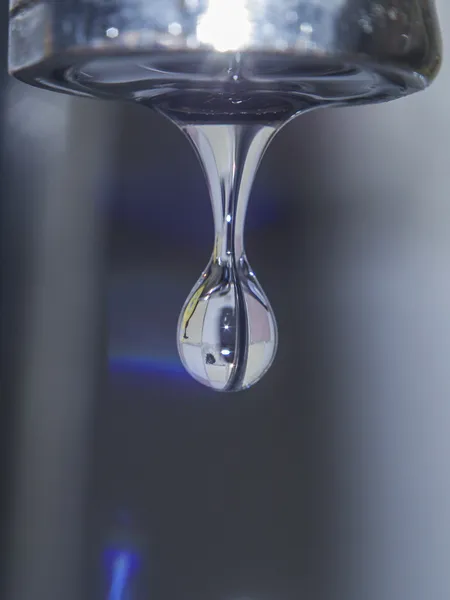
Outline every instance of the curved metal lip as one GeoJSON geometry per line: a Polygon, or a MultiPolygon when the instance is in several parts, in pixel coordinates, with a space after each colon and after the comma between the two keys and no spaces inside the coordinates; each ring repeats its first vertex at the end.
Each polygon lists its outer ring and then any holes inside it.
{"type": "MultiPolygon", "coordinates": [[[[252,30],[234,45],[231,39],[225,51],[264,51],[268,52],[291,51],[301,54],[336,54],[347,49],[350,54],[358,54],[358,37],[364,32],[367,39],[379,40],[382,31],[384,43],[411,36],[417,43],[426,29],[440,49],[441,43],[436,10],[433,0],[379,0],[373,3],[363,0],[242,0],[239,4],[248,16],[237,14],[222,24],[228,35],[244,24],[251,24],[252,30]],[[295,26],[286,20],[291,12],[296,17],[295,26]],[[379,25],[371,25],[366,19],[371,19],[379,25]],[[281,17],[285,13],[285,22],[281,17]]],[[[214,29],[205,41],[199,34],[199,26],[215,0],[203,0],[202,8],[189,15],[183,5],[193,0],[132,0],[111,1],[86,0],[10,0],[10,34],[16,29],[20,36],[25,25],[29,34],[42,34],[42,27],[45,23],[48,44],[53,50],[69,50],[79,45],[97,52],[115,50],[121,52],[137,50],[151,52],[156,49],[175,50],[209,50],[221,52],[212,35],[217,32],[218,18],[214,24],[214,29]],[[158,8],[162,4],[167,4],[166,9],[158,8]]],[[[409,51],[403,50],[405,59],[409,51]]]]}
{"type": "Polygon", "coordinates": [[[11,3],[10,20],[9,72],[26,83],[52,90],[89,97],[111,97],[110,92],[91,91],[70,76],[88,60],[100,60],[104,57],[127,57],[142,54],[164,53],[168,56],[174,53],[185,52],[193,56],[199,53],[209,53],[214,56],[240,53],[244,54],[261,53],[307,60],[341,62],[379,74],[389,74],[405,84],[405,94],[424,89],[437,75],[441,61],[441,40],[435,7],[431,0],[378,0],[376,4],[361,0],[242,0],[236,6],[246,7],[248,18],[230,12],[230,22],[224,23],[226,43],[233,42],[233,31],[247,21],[253,25],[252,33],[235,48],[219,49],[214,39],[205,41],[199,33],[200,22],[216,0],[204,0],[194,3],[199,9],[193,12],[188,8],[194,0],[121,0],[117,2],[101,2],[97,0],[15,0],[11,3]],[[295,14],[297,21],[295,26],[285,20],[290,13],[295,14]],[[368,24],[361,15],[368,15],[372,11],[373,22],[368,24]],[[395,9],[395,15],[388,16],[395,9]]]}

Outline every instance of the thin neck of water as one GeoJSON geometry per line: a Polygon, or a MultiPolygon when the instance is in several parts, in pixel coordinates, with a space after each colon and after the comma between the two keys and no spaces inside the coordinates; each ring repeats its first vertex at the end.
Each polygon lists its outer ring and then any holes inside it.
{"type": "Polygon", "coordinates": [[[244,253],[244,227],[248,202],[255,176],[264,153],[277,130],[278,126],[256,124],[252,125],[245,124],[221,125],[205,124],[207,125],[184,125],[183,130],[194,146],[200,159],[206,176],[212,204],[215,232],[215,243],[213,260],[225,265],[239,260],[244,253]]]}

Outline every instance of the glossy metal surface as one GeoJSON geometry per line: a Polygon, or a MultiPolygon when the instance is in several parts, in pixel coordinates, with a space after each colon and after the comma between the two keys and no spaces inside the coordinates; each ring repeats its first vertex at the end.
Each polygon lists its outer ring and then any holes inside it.
{"type": "Polygon", "coordinates": [[[246,258],[244,247],[244,227],[248,201],[254,178],[264,152],[277,129],[277,125],[187,125],[183,129],[197,151],[206,175],[212,204],[215,229],[215,244],[211,260],[183,307],[178,326],[178,350],[184,366],[195,379],[219,391],[237,391],[250,387],[263,376],[273,362],[277,346],[277,328],[273,311],[246,258]]]}
{"type": "Polygon", "coordinates": [[[422,89],[435,77],[440,64],[442,50],[433,0],[246,0],[121,0],[117,1],[89,0],[39,0],[31,3],[24,0],[13,0],[11,9],[9,67],[12,74],[29,83],[83,95],[127,97],[152,102],[153,97],[193,88],[216,91],[265,91],[274,89],[345,102],[366,102],[387,99],[422,89]],[[242,76],[237,78],[228,65],[237,57],[243,60],[242,76]]]}

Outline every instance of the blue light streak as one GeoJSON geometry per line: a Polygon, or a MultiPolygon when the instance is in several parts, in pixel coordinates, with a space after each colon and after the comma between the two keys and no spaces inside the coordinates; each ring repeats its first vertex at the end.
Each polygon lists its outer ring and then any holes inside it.
{"type": "Polygon", "coordinates": [[[109,368],[111,372],[124,373],[130,372],[137,373],[159,374],[164,376],[181,378],[186,380],[190,379],[178,358],[159,358],[147,356],[114,356],[109,358],[109,368]]]}
{"type": "Polygon", "coordinates": [[[108,573],[109,587],[107,600],[131,600],[130,592],[132,578],[138,567],[139,563],[139,559],[138,555],[128,550],[124,549],[122,550],[110,550],[106,555],[108,566],[108,573]]]}
{"type": "Polygon", "coordinates": [[[114,563],[113,568],[111,585],[108,600],[125,600],[125,594],[127,590],[127,585],[129,578],[131,561],[129,554],[124,552],[117,557],[114,563]]]}

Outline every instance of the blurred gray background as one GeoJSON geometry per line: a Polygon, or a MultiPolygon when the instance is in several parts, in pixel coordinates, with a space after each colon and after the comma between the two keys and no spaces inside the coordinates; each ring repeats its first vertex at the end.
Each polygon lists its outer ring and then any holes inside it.
{"type": "MultiPolygon", "coordinates": [[[[183,372],[176,353],[175,330],[179,309],[210,255],[212,223],[205,182],[189,144],[169,122],[141,107],[67,98],[29,88],[6,77],[4,42],[1,78],[2,354],[2,463],[5,481],[2,506],[5,600],[421,600],[450,598],[450,111],[450,68],[444,60],[443,72],[429,91],[388,105],[322,111],[300,118],[281,133],[266,155],[252,196],[247,233],[248,255],[278,315],[281,347],[274,367],[257,387],[236,396],[219,396],[197,385],[183,372]]],[[[450,6],[443,0],[438,3],[445,41],[450,35],[450,6]]]]}

